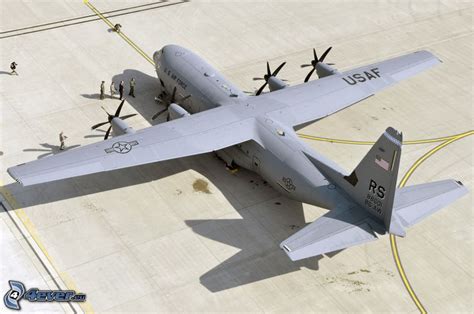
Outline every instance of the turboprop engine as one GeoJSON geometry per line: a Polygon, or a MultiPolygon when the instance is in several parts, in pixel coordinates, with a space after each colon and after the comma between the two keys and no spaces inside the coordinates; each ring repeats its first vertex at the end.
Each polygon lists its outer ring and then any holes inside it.
{"type": "Polygon", "coordinates": [[[123,100],[118,107],[114,115],[109,114],[104,107],[100,107],[108,114],[108,121],[102,122],[92,126],[91,129],[96,129],[104,125],[111,124],[105,133],[104,140],[108,138],[110,133],[112,129],[114,136],[118,136],[124,134],[133,133],[136,131],[131,127],[129,127],[127,123],[122,120],[127,119],[136,115],[137,114],[131,114],[120,117],[120,113],[123,106],[125,100],[123,100]]]}
{"type": "Polygon", "coordinates": [[[301,65],[301,68],[308,67],[312,67],[312,68],[305,78],[304,83],[308,82],[313,73],[316,71],[317,74],[319,78],[321,78],[332,75],[338,73],[338,71],[331,66],[335,64],[333,63],[324,63],[324,60],[329,52],[332,48],[333,47],[329,47],[328,50],[327,48],[319,59],[318,57],[315,49],[313,47],[313,59],[310,64],[305,64],[301,65]]]}
{"type": "Polygon", "coordinates": [[[179,105],[175,103],[171,103],[168,108],[169,118],[169,120],[172,120],[181,118],[190,115],[190,113],[184,109],[184,108],[179,105]]]}
{"type": "Polygon", "coordinates": [[[274,91],[282,89],[288,86],[289,85],[284,82],[286,80],[282,79],[278,79],[276,76],[282,68],[286,63],[287,62],[284,62],[278,66],[276,70],[272,72],[271,71],[270,66],[268,61],[266,65],[267,73],[262,77],[254,77],[253,79],[254,81],[259,80],[264,80],[265,82],[258,90],[255,95],[257,96],[261,94],[266,86],[268,85],[271,92],[274,91]]]}

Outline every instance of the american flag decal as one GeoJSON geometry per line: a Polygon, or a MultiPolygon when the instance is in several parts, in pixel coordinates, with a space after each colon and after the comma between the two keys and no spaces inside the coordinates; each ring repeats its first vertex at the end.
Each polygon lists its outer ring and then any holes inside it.
{"type": "Polygon", "coordinates": [[[376,155],[375,162],[376,164],[382,168],[387,171],[389,171],[390,166],[389,162],[388,162],[378,155],[376,155]]]}

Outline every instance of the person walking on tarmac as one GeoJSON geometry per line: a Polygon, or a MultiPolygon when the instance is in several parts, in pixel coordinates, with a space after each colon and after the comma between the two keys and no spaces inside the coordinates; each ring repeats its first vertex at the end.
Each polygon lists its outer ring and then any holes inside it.
{"type": "Polygon", "coordinates": [[[120,99],[121,100],[123,99],[124,87],[124,81],[122,81],[124,80],[120,81],[119,87],[119,91],[120,99]]]}
{"type": "Polygon", "coordinates": [[[113,81],[112,81],[110,85],[110,98],[114,98],[114,95],[116,91],[115,85],[113,81]]]}
{"type": "Polygon", "coordinates": [[[12,74],[18,75],[17,71],[16,73],[16,68],[17,64],[14,60],[10,65],[11,72],[10,75],[14,75],[12,74]]]}
{"type": "Polygon", "coordinates": [[[135,98],[134,90],[135,88],[135,79],[133,78],[132,77],[130,81],[129,85],[130,83],[130,88],[129,95],[135,98]]]}
{"type": "Polygon", "coordinates": [[[105,81],[102,81],[100,87],[100,98],[102,101],[105,97],[105,81]]]}
{"type": "Polygon", "coordinates": [[[64,133],[62,130],[59,135],[60,144],[60,148],[59,148],[61,151],[65,149],[66,148],[65,144],[65,140],[68,138],[64,133]]]}

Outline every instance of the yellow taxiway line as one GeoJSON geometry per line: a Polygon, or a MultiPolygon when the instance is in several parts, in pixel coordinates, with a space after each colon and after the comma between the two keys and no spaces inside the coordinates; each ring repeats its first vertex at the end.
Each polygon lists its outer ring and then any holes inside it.
{"type": "MultiPolygon", "coordinates": [[[[122,30],[121,30],[117,32],[116,32],[119,36],[123,38],[126,42],[152,65],[155,66],[155,64],[153,60],[137,45],[127,36],[124,34],[122,30]]],[[[92,5],[89,0],[83,0],[84,4],[85,4],[99,17],[112,29],[115,29],[114,24],[92,5]]]]}
{"type": "MultiPolygon", "coordinates": [[[[428,139],[412,140],[403,142],[404,145],[424,144],[440,142],[443,142],[422,156],[415,162],[402,179],[399,186],[403,187],[416,169],[427,159],[439,150],[452,143],[463,138],[474,134],[473,130],[459,134],[450,136],[428,139]]],[[[408,280],[400,259],[395,236],[390,235],[390,239],[392,252],[398,271],[405,286],[415,304],[422,314],[427,312],[416,295],[408,280]]],[[[370,141],[363,141],[339,139],[313,136],[305,134],[298,134],[299,137],[317,141],[342,144],[359,145],[372,145],[376,142],[370,141]]],[[[38,238],[37,234],[34,230],[33,225],[22,209],[18,209],[19,217],[30,232],[33,238],[53,266],[51,258],[38,238]]],[[[116,33],[121,37],[135,50],[151,64],[155,65],[154,61],[139,47],[121,31],[116,33]]],[[[104,16],[87,0],[82,1],[112,29],[114,29],[114,24],[104,16]]],[[[14,201],[12,196],[7,197],[8,191],[3,190],[2,192],[9,202],[14,201]]],[[[89,304],[88,308],[82,308],[87,312],[93,312],[89,304]]],[[[71,279],[66,281],[70,283],[71,279]]]]}
{"type": "MultiPolygon", "coordinates": [[[[74,290],[77,292],[81,292],[70,278],[65,272],[59,272],[56,268],[52,258],[49,254],[44,245],[40,239],[39,235],[34,225],[29,218],[24,210],[20,206],[16,200],[11,192],[6,188],[2,182],[0,182],[0,193],[12,209],[15,214],[19,219],[28,232],[31,237],[48,261],[50,265],[58,275],[66,286],[68,290],[74,290]]],[[[88,301],[77,303],[85,313],[94,313],[92,306],[88,301]]]]}
{"type": "MultiPolygon", "coordinates": [[[[400,182],[399,187],[404,187],[411,176],[418,167],[425,161],[434,154],[443,148],[452,143],[466,137],[474,134],[474,129],[454,136],[449,137],[445,137],[445,141],[432,149],[419,158],[409,169],[404,176],[400,182]]],[[[419,311],[423,314],[428,313],[417,296],[408,280],[400,259],[399,253],[396,242],[396,238],[394,235],[390,235],[390,240],[392,253],[399,273],[404,285],[413,301],[417,307],[419,311]]]]}
{"type": "MultiPolygon", "coordinates": [[[[337,139],[324,137],[320,137],[304,134],[298,133],[298,136],[302,138],[307,139],[324,142],[336,143],[340,144],[359,145],[372,145],[376,143],[373,141],[348,140],[344,139],[337,139]]],[[[426,144],[446,141],[457,137],[465,133],[463,133],[454,135],[436,138],[428,139],[411,140],[407,141],[403,141],[403,145],[426,144]]]]}

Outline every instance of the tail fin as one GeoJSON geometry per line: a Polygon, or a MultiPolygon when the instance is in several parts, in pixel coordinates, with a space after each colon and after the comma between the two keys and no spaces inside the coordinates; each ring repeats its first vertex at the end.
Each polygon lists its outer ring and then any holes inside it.
{"type": "Polygon", "coordinates": [[[383,221],[387,231],[395,235],[404,236],[405,232],[395,215],[392,215],[395,191],[400,160],[402,141],[402,134],[389,126],[381,136],[363,159],[350,175],[344,176],[326,164],[308,155],[307,156],[310,160],[328,179],[338,186],[346,193],[358,204],[365,209],[379,220],[383,221]]]}

